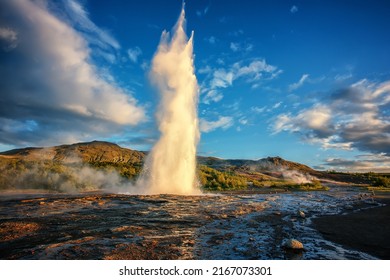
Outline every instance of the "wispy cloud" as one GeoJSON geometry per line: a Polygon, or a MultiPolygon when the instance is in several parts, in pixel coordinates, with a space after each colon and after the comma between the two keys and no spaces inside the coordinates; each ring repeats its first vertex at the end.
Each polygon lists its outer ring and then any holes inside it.
{"type": "Polygon", "coordinates": [[[211,44],[214,45],[217,41],[216,37],[215,36],[211,36],[206,38],[205,37],[205,41],[206,41],[211,44]]]}
{"type": "Polygon", "coordinates": [[[224,69],[220,68],[220,69],[215,70],[213,74],[213,78],[210,83],[210,85],[212,89],[219,88],[226,88],[232,85],[235,75],[233,71],[227,71],[224,69]]]}
{"type": "Polygon", "coordinates": [[[337,82],[338,80],[338,82],[347,80],[353,77],[352,73],[348,73],[346,74],[337,74],[334,78],[337,82]]]}
{"type": "MultiPolygon", "coordinates": [[[[89,46],[89,42],[69,22],[58,16],[40,1],[1,1],[0,9],[7,12],[7,16],[2,20],[14,30],[18,30],[18,46],[5,54],[0,51],[0,57],[6,55],[11,59],[7,60],[1,59],[0,75],[3,81],[0,85],[2,100],[0,107],[0,142],[16,145],[23,145],[56,144],[71,141],[78,141],[95,137],[101,137],[122,131],[124,126],[138,124],[144,117],[144,111],[128,91],[120,87],[110,78],[111,76],[92,63],[90,57],[92,50],[89,46]]],[[[76,1],[66,1],[66,5],[71,5],[75,11],[76,19],[91,30],[95,30],[96,41],[105,40],[104,44],[114,48],[119,48],[119,44],[109,36],[105,36],[87,17],[84,9],[76,1]]]]}
{"type": "Polygon", "coordinates": [[[223,24],[227,23],[228,20],[227,20],[226,16],[222,16],[224,17],[219,18],[219,22],[223,24]]]}
{"type": "Polygon", "coordinates": [[[208,6],[207,6],[202,10],[198,10],[197,9],[196,14],[198,17],[202,17],[205,16],[208,12],[210,7],[208,6]]]}
{"type": "Polygon", "coordinates": [[[244,79],[248,84],[252,85],[257,84],[262,81],[271,80],[279,76],[283,71],[275,66],[269,64],[263,59],[253,59],[249,62],[240,61],[226,67],[212,68],[209,65],[197,71],[202,74],[207,74],[207,76],[201,91],[202,93],[206,92],[207,93],[206,97],[202,99],[204,103],[208,104],[212,101],[217,102],[223,98],[223,94],[221,90],[233,86],[234,80],[244,79]],[[219,95],[216,95],[217,91],[219,95]],[[217,96],[219,98],[213,98],[217,96]]]}
{"type": "Polygon", "coordinates": [[[90,20],[89,15],[85,8],[81,4],[75,0],[64,0],[64,10],[69,18],[68,23],[72,25],[76,29],[81,32],[88,43],[100,48],[102,52],[112,52],[120,49],[121,47],[119,43],[110,33],[110,32],[99,27],[93,22],[90,20]]]}
{"type": "Polygon", "coordinates": [[[212,72],[212,68],[208,65],[206,65],[206,66],[199,69],[198,72],[198,73],[203,74],[208,74],[212,72]]]}
{"type": "Polygon", "coordinates": [[[267,110],[267,106],[260,107],[256,106],[252,106],[254,107],[251,107],[251,111],[255,113],[260,114],[266,111],[267,110]]]}
{"type": "Polygon", "coordinates": [[[208,121],[204,119],[200,119],[200,131],[205,133],[213,131],[220,128],[225,130],[232,126],[234,123],[233,118],[228,116],[221,116],[215,121],[208,121]]]}
{"type": "Polygon", "coordinates": [[[236,30],[229,32],[229,35],[234,37],[238,37],[244,34],[244,31],[241,29],[237,29],[239,30],[236,30]]]}
{"type": "Polygon", "coordinates": [[[309,76],[309,74],[303,74],[298,82],[294,83],[289,85],[288,89],[290,92],[294,91],[303,86],[304,83],[308,80],[309,76]]]}
{"type": "Polygon", "coordinates": [[[294,5],[290,8],[290,12],[293,14],[297,13],[298,11],[298,7],[295,5],[294,5]]]}
{"type": "Polygon", "coordinates": [[[266,63],[265,59],[256,59],[252,61],[247,65],[246,65],[241,62],[234,63],[232,68],[235,75],[235,79],[242,77],[248,78],[248,81],[253,82],[263,79],[274,79],[283,72],[275,66],[266,63]]]}
{"type": "Polygon", "coordinates": [[[247,43],[243,44],[245,43],[235,42],[231,42],[230,45],[230,49],[234,52],[243,52],[241,51],[249,52],[253,50],[253,44],[247,43]]]}
{"type": "Polygon", "coordinates": [[[235,52],[239,51],[240,48],[239,43],[237,43],[231,42],[230,45],[230,49],[235,52]]]}
{"type": "MultiPolygon", "coordinates": [[[[208,104],[222,100],[223,96],[223,89],[233,86],[234,81],[237,80],[242,79],[254,88],[262,81],[272,80],[278,77],[283,71],[277,67],[269,64],[263,59],[254,58],[249,62],[240,61],[227,66],[214,69],[208,65],[198,70],[199,74],[206,74],[207,76],[201,88],[201,92],[207,95],[201,99],[203,103],[208,104]]],[[[224,64],[223,60],[220,64],[224,64]]]]}
{"type": "Polygon", "coordinates": [[[282,114],[277,117],[273,125],[274,134],[282,131],[286,131],[294,133],[299,133],[305,141],[312,143],[321,143],[324,148],[354,149],[376,153],[383,153],[390,156],[390,119],[388,115],[390,107],[390,80],[379,84],[369,82],[366,80],[362,80],[348,87],[333,93],[319,104],[307,109],[301,111],[295,115],[287,113],[282,114]]]}
{"type": "Polygon", "coordinates": [[[276,109],[280,107],[281,106],[283,102],[279,102],[275,104],[274,104],[272,108],[272,109],[276,109]]]}
{"type": "Polygon", "coordinates": [[[340,158],[329,158],[324,161],[323,164],[315,168],[324,169],[334,169],[338,171],[342,171],[367,172],[373,171],[378,172],[386,172],[386,173],[390,172],[390,157],[386,156],[383,154],[370,154],[366,155],[359,155],[354,158],[350,159],[340,158]]]}
{"type": "Polygon", "coordinates": [[[223,94],[219,92],[216,90],[211,90],[203,97],[202,102],[205,104],[210,104],[212,102],[218,102],[223,98],[223,94]]]}
{"type": "Polygon", "coordinates": [[[346,65],[340,69],[331,69],[337,73],[334,77],[335,81],[338,82],[345,82],[351,79],[354,75],[353,74],[355,66],[348,64],[346,65]]]}
{"type": "Polygon", "coordinates": [[[128,54],[129,59],[134,63],[137,63],[139,56],[142,54],[142,50],[137,46],[133,48],[129,48],[127,52],[128,54]]]}
{"type": "Polygon", "coordinates": [[[5,51],[9,51],[17,47],[18,41],[18,35],[16,31],[8,27],[0,27],[0,42],[3,50],[5,51]]]}

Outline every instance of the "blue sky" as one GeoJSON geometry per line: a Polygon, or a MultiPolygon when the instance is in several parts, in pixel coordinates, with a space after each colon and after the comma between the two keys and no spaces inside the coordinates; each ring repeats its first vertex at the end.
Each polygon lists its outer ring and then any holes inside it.
{"type": "MultiPolygon", "coordinates": [[[[198,149],[200,155],[228,158],[247,158],[254,159],[270,156],[278,156],[322,169],[334,169],[348,171],[390,171],[390,1],[319,1],[187,0],[186,5],[187,33],[194,31],[194,47],[196,74],[200,88],[199,109],[201,139],[198,149]]],[[[44,1],[0,0],[0,150],[29,146],[45,146],[99,139],[111,141],[133,149],[148,150],[158,137],[154,117],[158,96],[150,84],[148,76],[150,63],[164,29],[171,30],[181,11],[181,0],[157,1],[86,1],[76,0],[44,1]]]]}

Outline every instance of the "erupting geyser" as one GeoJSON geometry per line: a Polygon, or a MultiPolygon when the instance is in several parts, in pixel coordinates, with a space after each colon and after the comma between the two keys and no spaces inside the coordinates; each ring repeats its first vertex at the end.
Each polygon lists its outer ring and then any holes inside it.
{"type": "Polygon", "coordinates": [[[158,128],[161,134],[160,138],[151,151],[146,160],[143,172],[139,180],[138,184],[144,187],[149,194],[169,193],[174,194],[194,194],[199,193],[196,171],[196,149],[199,138],[197,111],[198,93],[198,87],[193,64],[193,32],[188,40],[185,31],[185,11],[183,6],[180,16],[174,28],[172,38],[166,30],[162,34],[160,43],[152,62],[150,77],[152,81],[158,88],[161,98],[157,113],[158,128]]]}

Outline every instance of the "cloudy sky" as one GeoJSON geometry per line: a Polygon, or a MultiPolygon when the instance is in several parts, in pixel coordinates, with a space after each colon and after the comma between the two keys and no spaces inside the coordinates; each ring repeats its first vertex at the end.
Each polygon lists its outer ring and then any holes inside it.
{"type": "MultiPolygon", "coordinates": [[[[201,136],[198,154],[226,158],[260,158],[268,156],[277,156],[307,164],[315,168],[360,171],[390,171],[390,1],[320,1],[186,0],[187,33],[194,31],[194,47],[196,74],[200,88],[199,109],[201,136]]],[[[45,146],[98,139],[115,142],[123,146],[143,150],[148,150],[158,137],[154,117],[158,96],[149,81],[150,62],[159,42],[162,31],[171,29],[179,16],[182,0],[135,0],[131,1],[63,0],[54,1],[0,0],[0,150],[29,146],[45,146]]]]}

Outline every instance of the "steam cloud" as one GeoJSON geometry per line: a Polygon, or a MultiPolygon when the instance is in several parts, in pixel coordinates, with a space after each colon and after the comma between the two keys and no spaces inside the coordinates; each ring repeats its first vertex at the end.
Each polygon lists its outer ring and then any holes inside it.
{"type": "Polygon", "coordinates": [[[292,170],[280,169],[280,173],[281,171],[282,173],[283,178],[293,181],[295,183],[299,184],[312,183],[316,178],[310,175],[304,174],[299,172],[295,170],[292,170]]]}
{"type": "Polygon", "coordinates": [[[85,191],[119,192],[132,186],[132,182],[124,178],[114,169],[97,169],[85,164],[77,154],[67,154],[66,158],[59,160],[53,160],[53,152],[50,148],[35,151],[33,156],[37,161],[29,159],[7,164],[0,164],[0,189],[19,190],[27,190],[38,189],[42,191],[56,191],[70,193],[77,193],[85,191]],[[10,169],[9,166],[15,166],[10,169]]]}
{"type": "Polygon", "coordinates": [[[164,31],[157,51],[153,59],[150,76],[152,81],[158,88],[161,98],[157,114],[158,127],[161,134],[160,138],[151,151],[146,160],[143,172],[138,182],[139,186],[145,187],[150,194],[163,193],[186,194],[193,194],[201,192],[197,189],[196,166],[196,148],[200,136],[198,126],[197,110],[198,96],[198,87],[193,64],[193,32],[188,40],[185,31],[185,15],[184,4],[175,28],[172,38],[168,32],[164,31]]]}

